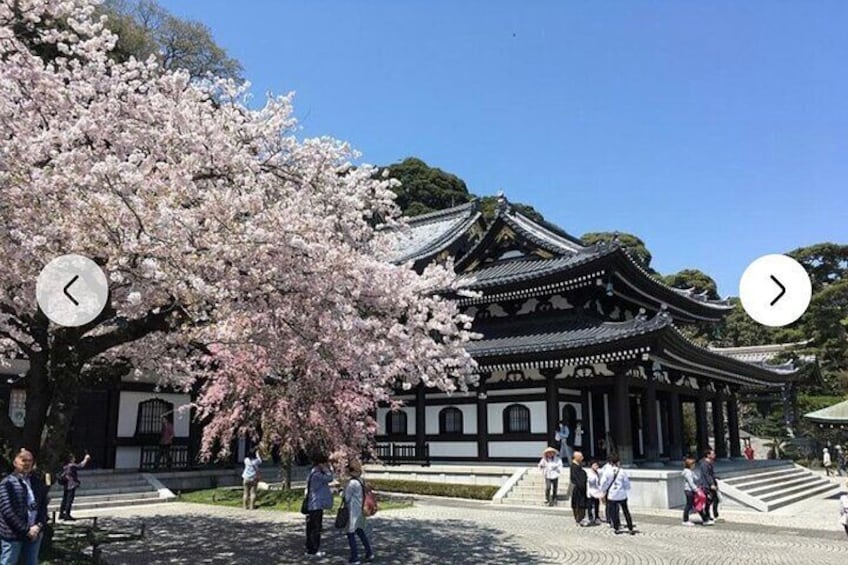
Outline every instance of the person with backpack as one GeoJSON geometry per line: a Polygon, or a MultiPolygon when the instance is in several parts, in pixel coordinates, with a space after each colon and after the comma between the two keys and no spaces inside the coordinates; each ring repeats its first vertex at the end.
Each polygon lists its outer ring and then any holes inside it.
{"type": "Polygon", "coordinates": [[[621,528],[620,515],[623,511],[630,535],[635,535],[636,533],[628,505],[628,499],[630,491],[630,480],[628,474],[620,466],[620,458],[616,455],[610,459],[610,466],[602,478],[601,487],[605,494],[605,498],[609,501],[609,514],[616,535],[624,532],[621,528]]]}
{"type": "Polygon", "coordinates": [[[374,552],[365,531],[366,525],[365,521],[367,516],[371,515],[376,509],[366,504],[370,490],[363,480],[361,463],[357,461],[351,461],[347,468],[350,478],[343,494],[344,503],[349,510],[349,520],[346,533],[350,549],[350,557],[348,563],[352,565],[360,565],[357,537],[361,541],[365,551],[364,561],[369,562],[374,561],[374,552]]]}
{"type": "Polygon", "coordinates": [[[313,466],[307,478],[307,489],[302,511],[306,516],[306,554],[310,556],[322,557],[326,554],[320,550],[321,534],[323,526],[323,510],[333,508],[333,495],[329,485],[335,480],[326,455],[317,453],[313,458],[313,466]]]}
{"type": "Polygon", "coordinates": [[[76,520],[71,516],[71,512],[77,489],[81,485],[78,475],[78,471],[86,466],[90,460],[90,455],[86,452],[84,457],[81,463],[77,463],[74,453],[69,454],[65,464],[59,475],[58,480],[59,484],[63,487],[63,495],[60,510],[59,518],[68,521],[76,520]]]}

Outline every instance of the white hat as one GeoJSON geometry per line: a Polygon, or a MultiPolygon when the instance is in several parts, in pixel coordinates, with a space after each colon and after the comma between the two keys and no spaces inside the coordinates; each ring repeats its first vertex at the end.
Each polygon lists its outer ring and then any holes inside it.
{"type": "Polygon", "coordinates": [[[823,448],[824,453],[825,452],[828,452],[828,448],[824,447],[826,448],[823,448]]]}

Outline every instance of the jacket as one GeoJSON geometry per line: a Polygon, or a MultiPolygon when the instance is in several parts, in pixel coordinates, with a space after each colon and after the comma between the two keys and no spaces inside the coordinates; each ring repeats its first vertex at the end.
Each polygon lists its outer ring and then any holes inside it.
{"type": "Polygon", "coordinates": [[[571,500],[573,508],[584,508],[588,505],[587,496],[587,474],[581,465],[572,462],[570,469],[570,481],[573,486],[572,491],[571,500]]]}
{"type": "MultiPolygon", "coordinates": [[[[13,473],[4,478],[0,483],[0,539],[11,541],[25,541],[29,530],[28,517],[27,489],[21,476],[13,473]]],[[[36,517],[35,524],[40,525],[43,529],[47,522],[47,488],[42,480],[34,474],[29,474],[30,483],[36,503],[36,517]]]]}
{"type": "Polygon", "coordinates": [[[556,454],[551,460],[544,457],[539,461],[538,467],[542,469],[543,473],[545,479],[558,479],[563,468],[562,460],[556,454]]]}
{"type": "Polygon", "coordinates": [[[63,468],[63,472],[66,478],[66,483],[64,486],[65,490],[72,490],[77,488],[81,485],[78,475],[78,471],[86,466],[85,462],[81,463],[68,463],[63,468]]]}
{"type": "Polygon", "coordinates": [[[713,486],[717,486],[717,483],[713,463],[703,457],[698,464],[698,473],[700,476],[700,481],[699,485],[706,491],[709,491],[713,486]]]}
{"type": "Polygon", "coordinates": [[[330,472],[324,472],[315,467],[310,473],[308,479],[308,511],[322,510],[331,508],[333,504],[333,496],[328,484],[333,481],[333,474],[330,472]]]}
{"type": "Polygon", "coordinates": [[[687,469],[682,470],[682,474],[684,481],[684,492],[695,492],[699,486],[700,481],[700,477],[698,473],[693,469],[687,469]]]}
{"type": "Polygon", "coordinates": [[[344,501],[349,510],[349,521],[347,529],[348,533],[355,533],[356,529],[365,529],[365,516],[363,511],[364,501],[364,493],[361,480],[357,478],[351,478],[346,487],[343,494],[344,501]]]}
{"type": "Polygon", "coordinates": [[[602,493],[606,493],[606,498],[611,501],[622,501],[628,499],[630,490],[630,480],[625,470],[619,467],[609,466],[602,476],[601,481],[601,489],[602,493]]]}

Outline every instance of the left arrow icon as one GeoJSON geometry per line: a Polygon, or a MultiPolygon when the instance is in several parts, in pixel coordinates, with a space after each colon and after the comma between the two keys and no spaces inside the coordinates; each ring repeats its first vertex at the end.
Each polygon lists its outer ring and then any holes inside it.
{"type": "Polygon", "coordinates": [[[79,306],[79,302],[68,292],[68,289],[79,279],[79,275],[75,275],[68,283],[63,289],[63,293],[73,302],[75,306],[79,306]]]}

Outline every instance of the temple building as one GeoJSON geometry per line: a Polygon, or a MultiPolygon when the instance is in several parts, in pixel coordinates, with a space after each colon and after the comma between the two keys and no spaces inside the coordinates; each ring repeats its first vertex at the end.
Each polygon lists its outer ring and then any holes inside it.
{"type": "Polygon", "coordinates": [[[670,287],[648,273],[619,243],[588,245],[552,224],[527,218],[502,197],[493,220],[485,221],[476,202],[413,218],[398,247],[394,261],[420,269],[432,262],[453,259],[456,278],[445,294],[458,301],[463,312],[474,318],[473,329],[483,337],[466,347],[478,363],[479,383],[467,393],[449,393],[421,388],[397,397],[406,403],[400,411],[378,410],[378,450],[384,456],[394,454],[398,460],[533,462],[554,439],[558,421],[564,420],[575,433],[575,447],[594,459],[616,452],[625,463],[652,467],[704,449],[714,441],[718,458],[741,457],[738,406],[741,391],[781,391],[800,374],[793,366],[772,366],[695,345],[680,329],[694,324],[717,323],[734,307],[729,302],[709,300],[706,295],[670,287]],[[683,413],[694,414],[695,436],[686,442],[683,413]]]}

